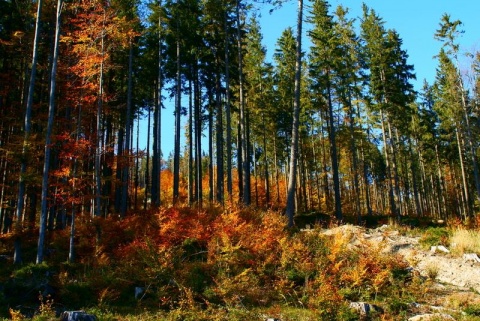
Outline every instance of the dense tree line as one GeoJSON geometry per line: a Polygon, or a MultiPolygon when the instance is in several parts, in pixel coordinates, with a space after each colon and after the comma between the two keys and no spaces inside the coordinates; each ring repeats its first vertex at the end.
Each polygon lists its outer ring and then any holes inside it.
{"type": "MultiPolygon", "coordinates": [[[[294,213],[323,212],[342,220],[345,214],[361,219],[376,213],[399,218],[408,215],[467,219],[477,214],[480,197],[480,176],[478,167],[479,91],[480,54],[471,52],[471,71],[460,70],[461,51],[458,43],[462,24],[445,13],[434,36],[443,46],[437,57],[436,79],[416,93],[411,82],[416,76],[398,32],[386,28],[384,20],[364,4],[362,16],[354,20],[343,5],[333,9],[326,0],[314,0],[306,11],[299,0],[297,29],[287,28],[278,39],[272,62],[267,61],[257,14],[259,6],[282,4],[235,0],[161,0],[146,2],[131,0],[81,0],[72,2],[10,0],[0,3],[0,232],[15,234],[15,262],[21,262],[21,236],[39,226],[38,263],[43,260],[43,241],[48,230],[71,228],[71,262],[74,258],[75,221],[130,213],[183,203],[201,207],[208,203],[285,209],[292,225],[294,213]],[[175,114],[173,137],[161,137],[161,121],[163,112],[175,114]],[[162,140],[174,139],[174,152],[166,158],[162,153],[162,140]],[[310,48],[301,45],[303,20],[307,21],[310,48]],[[139,146],[139,127],[147,125],[147,146],[139,146]],[[165,102],[174,100],[173,111],[165,102]],[[183,133],[186,137],[185,146],[180,145],[183,133]]],[[[101,229],[96,229],[96,237],[101,240],[101,229]]]]}

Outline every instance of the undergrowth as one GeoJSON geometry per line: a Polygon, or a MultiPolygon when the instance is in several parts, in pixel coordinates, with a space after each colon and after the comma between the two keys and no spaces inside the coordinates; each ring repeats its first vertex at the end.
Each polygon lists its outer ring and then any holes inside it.
{"type": "MultiPolygon", "coordinates": [[[[37,320],[45,320],[64,309],[85,309],[103,320],[260,320],[268,317],[286,320],[358,320],[358,314],[350,309],[349,304],[353,301],[369,302],[381,307],[375,316],[389,321],[406,315],[411,303],[421,301],[424,285],[422,280],[410,272],[409,265],[402,257],[381,252],[381,245],[352,245],[353,240],[360,237],[354,230],[348,232],[340,227],[328,235],[320,228],[304,231],[293,231],[286,229],[285,217],[277,212],[242,209],[224,212],[217,208],[202,210],[191,208],[168,208],[156,213],[149,212],[130,216],[122,220],[115,218],[78,221],[76,248],[77,260],[73,263],[65,263],[68,252],[68,231],[56,231],[50,235],[48,246],[52,253],[42,265],[29,264],[19,267],[7,264],[1,266],[0,281],[7,295],[0,298],[5,304],[6,309],[0,312],[5,317],[26,315],[37,320]],[[47,289],[52,289],[50,296],[46,296],[47,289]]],[[[13,241],[11,236],[1,236],[10,252],[13,241]]]]}

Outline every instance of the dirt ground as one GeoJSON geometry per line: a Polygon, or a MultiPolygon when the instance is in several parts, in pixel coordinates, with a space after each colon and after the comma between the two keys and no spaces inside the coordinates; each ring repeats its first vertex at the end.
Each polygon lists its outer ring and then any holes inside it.
{"type": "MultiPolygon", "coordinates": [[[[421,236],[411,236],[407,233],[401,233],[394,228],[385,225],[375,229],[370,229],[349,225],[345,225],[333,229],[327,230],[326,234],[342,233],[351,235],[350,246],[372,246],[372,248],[380,248],[384,253],[399,254],[412,266],[413,273],[417,273],[426,280],[428,294],[424,303],[413,303],[414,309],[420,315],[432,315],[441,316],[445,314],[449,317],[444,320],[455,320],[455,318],[449,319],[451,315],[462,315],[462,310],[471,304],[480,305],[480,259],[475,260],[475,253],[472,259],[457,256],[448,252],[448,248],[426,249],[419,242],[421,236]]],[[[417,318],[420,320],[430,320],[428,318],[417,318]]],[[[409,320],[418,320],[413,317],[409,320]]]]}

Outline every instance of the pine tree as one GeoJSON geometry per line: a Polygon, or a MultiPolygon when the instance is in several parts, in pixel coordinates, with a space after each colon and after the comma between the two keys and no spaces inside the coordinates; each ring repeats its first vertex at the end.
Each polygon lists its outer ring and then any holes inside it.
{"type": "Polygon", "coordinates": [[[330,147],[330,153],[333,175],[335,206],[335,216],[338,221],[342,221],[342,213],[340,189],[339,169],[337,156],[336,129],[333,108],[333,100],[340,95],[334,92],[340,87],[336,82],[336,79],[342,71],[343,52],[340,50],[339,37],[336,32],[334,19],[328,12],[329,4],[323,0],[316,0],[313,6],[311,21],[314,26],[310,34],[313,46],[311,49],[310,68],[310,75],[313,80],[312,89],[319,97],[316,99],[316,103],[326,109],[326,117],[328,124],[328,132],[330,147]]]}

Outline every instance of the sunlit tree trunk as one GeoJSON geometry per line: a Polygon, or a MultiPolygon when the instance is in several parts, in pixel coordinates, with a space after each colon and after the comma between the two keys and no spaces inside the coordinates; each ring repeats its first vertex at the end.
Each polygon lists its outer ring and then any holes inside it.
{"type": "Polygon", "coordinates": [[[463,157],[463,148],[462,139],[460,138],[459,127],[458,125],[455,130],[456,134],[456,135],[458,150],[460,165],[461,173],[462,177],[463,189],[462,199],[464,200],[463,215],[465,218],[470,216],[471,214],[470,203],[469,191],[467,179],[464,162],[463,157]]]}
{"type": "MultiPolygon", "coordinates": [[[[104,47],[105,29],[103,28],[101,32],[101,60],[100,65],[99,84],[98,101],[97,105],[96,126],[96,131],[97,139],[96,137],[95,156],[94,175],[95,185],[94,216],[98,217],[101,215],[102,205],[102,188],[101,174],[102,136],[103,138],[102,129],[102,123],[103,101],[104,64],[104,54],[105,56],[104,47]]],[[[105,16],[105,10],[104,8],[103,25],[104,26],[106,17],[105,16]]]]}
{"type": "Polygon", "coordinates": [[[295,77],[295,95],[293,115],[292,137],[291,140],[289,172],[288,186],[286,210],[286,214],[288,218],[288,226],[291,227],[294,225],[295,201],[297,163],[299,138],[299,123],[300,107],[301,69],[302,53],[301,49],[303,13],[303,0],[299,0],[298,3],[297,29],[296,42],[296,54],[295,77]]]}
{"type": "Polygon", "coordinates": [[[333,175],[334,192],[335,206],[335,216],[337,221],[341,222],[343,218],[341,204],[340,185],[337,150],[336,141],[336,135],[334,119],[332,97],[331,99],[330,76],[327,70],[327,85],[328,107],[328,115],[329,131],[330,153],[333,175]]]}
{"type": "Polygon", "coordinates": [[[146,157],[145,176],[145,180],[144,201],[144,208],[146,211],[148,202],[149,196],[149,192],[151,187],[150,184],[150,138],[151,116],[151,111],[149,106],[148,110],[147,123],[147,134],[146,153],[146,157]]]}
{"type": "Polygon", "coordinates": [[[196,199],[198,203],[199,207],[202,207],[203,198],[202,169],[202,150],[201,146],[202,132],[201,106],[200,101],[201,98],[198,69],[198,61],[194,71],[194,105],[195,127],[195,154],[196,176],[196,199]]]}
{"type": "Polygon", "coordinates": [[[391,215],[396,218],[397,216],[397,209],[395,201],[394,192],[394,186],[392,178],[392,172],[391,165],[390,156],[388,152],[387,135],[385,127],[385,121],[383,111],[380,111],[381,117],[382,134],[384,147],[383,147],[385,159],[386,167],[387,183],[388,193],[390,208],[391,215]]]}
{"type": "MultiPolygon", "coordinates": [[[[216,112],[216,124],[215,128],[216,134],[216,165],[217,169],[216,184],[216,201],[223,205],[224,197],[224,159],[223,155],[224,151],[223,126],[223,112],[221,98],[220,68],[217,68],[215,83],[215,96],[216,112]]],[[[220,59],[217,59],[217,65],[220,65],[220,59]]]]}
{"type": "MultiPolygon", "coordinates": [[[[173,186],[173,204],[178,203],[179,193],[180,167],[180,141],[181,107],[181,78],[180,45],[180,41],[181,40],[177,39],[176,44],[176,82],[175,105],[175,123],[174,146],[174,153],[173,186]]],[[[178,30],[178,24],[177,27],[178,30]]]]}
{"type": "Polygon", "coordinates": [[[244,92],[243,58],[242,49],[241,23],[240,10],[240,0],[237,0],[236,5],[237,35],[238,59],[239,87],[240,129],[240,141],[239,149],[242,149],[242,163],[238,163],[238,167],[241,164],[243,172],[243,187],[242,200],[245,205],[250,205],[251,201],[250,180],[250,157],[248,141],[249,132],[247,130],[247,119],[245,103],[244,92]]]}
{"type": "Polygon", "coordinates": [[[227,190],[230,203],[232,200],[233,187],[232,176],[232,144],[231,121],[230,98],[230,65],[229,60],[228,39],[227,12],[225,12],[225,52],[225,97],[226,131],[226,160],[227,190]]]}
{"type": "Polygon", "coordinates": [[[349,127],[350,135],[350,151],[352,159],[352,169],[354,190],[355,206],[355,210],[357,218],[357,223],[361,223],[361,211],[360,200],[361,196],[360,192],[358,174],[358,161],[356,141],[355,134],[355,127],[354,112],[351,100],[351,97],[349,97],[348,102],[349,127]]]}

